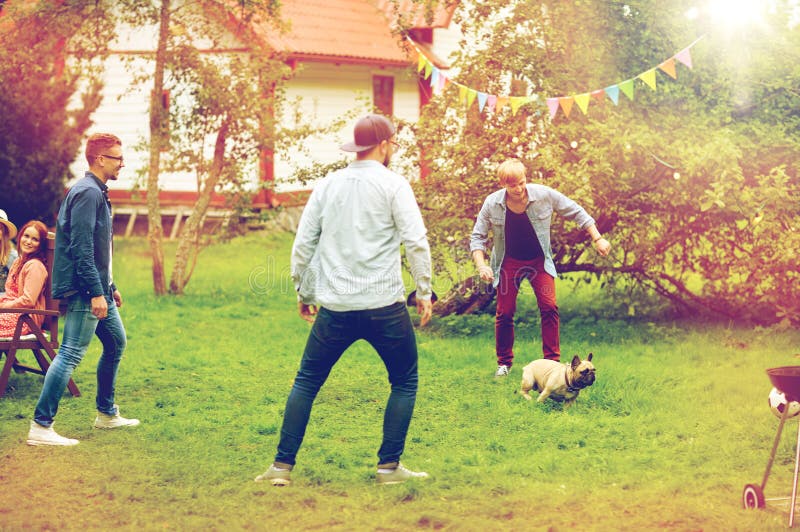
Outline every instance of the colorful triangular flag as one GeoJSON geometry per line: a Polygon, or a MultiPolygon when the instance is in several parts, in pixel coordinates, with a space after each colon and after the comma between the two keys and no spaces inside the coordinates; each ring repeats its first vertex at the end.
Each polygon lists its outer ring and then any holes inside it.
{"type": "Polygon", "coordinates": [[[585,116],[587,114],[590,97],[590,93],[582,93],[584,94],[577,95],[573,98],[585,116]]]}
{"type": "Polygon", "coordinates": [[[417,70],[420,72],[425,68],[425,64],[427,63],[427,60],[425,56],[421,53],[419,53],[417,70]]]}
{"type": "Polygon", "coordinates": [[[648,85],[651,89],[656,90],[656,73],[655,69],[651,69],[639,75],[638,78],[648,85]]]}
{"type": "Polygon", "coordinates": [[[487,100],[487,112],[494,112],[495,110],[495,106],[497,102],[497,96],[495,95],[488,95],[487,100]]]}
{"type": "Polygon", "coordinates": [[[509,98],[505,96],[498,96],[497,99],[495,109],[496,107],[496,112],[500,112],[503,107],[509,103],[509,98]]]}
{"type": "Polygon", "coordinates": [[[438,68],[434,67],[433,66],[432,72],[429,83],[430,83],[430,87],[434,89],[435,91],[438,86],[440,72],[438,68]]]}
{"type": "Polygon", "coordinates": [[[488,96],[488,94],[482,92],[478,92],[477,95],[479,110],[479,112],[482,112],[487,100],[488,96]]]}
{"type": "Polygon", "coordinates": [[[473,89],[469,88],[467,90],[467,106],[469,109],[477,96],[477,91],[473,89]]]}
{"type": "Polygon", "coordinates": [[[632,101],[634,97],[634,79],[629,79],[618,84],[619,89],[632,101]]]}
{"type": "Polygon", "coordinates": [[[611,85],[613,86],[605,87],[604,91],[612,101],[614,105],[618,105],[619,95],[620,90],[618,85],[611,85]]]}
{"type": "Polygon", "coordinates": [[[569,117],[574,101],[573,97],[561,97],[557,99],[566,117],[569,117]]]}
{"type": "Polygon", "coordinates": [[[426,61],[423,75],[425,80],[431,76],[432,72],[433,66],[431,63],[426,61]]]}
{"type": "Polygon", "coordinates": [[[512,109],[512,113],[515,114],[521,106],[529,102],[531,98],[527,97],[510,97],[510,104],[512,109]]]}
{"type": "Polygon", "coordinates": [[[676,59],[691,69],[692,67],[692,61],[690,52],[689,48],[687,48],[677,53],[674,57],[676,59]]]}
{"type": "Polygon", "coordinates": [[[675,58],[671,58],[659,65],[660,69],[666,73],[675,80],[677,77],[675,63],[675,58]]]}
{"type": "Polygon", "coordinates": [[[546,101],[550,114],[550,118],[553,119],[557,113],[559,107],[559,103],[558,98],[547,98],[546,101]]]}
{"type": "Polygon", "coordinates": [[[459,92],[459,99],[462,104],[465,104],[467,100],[467,94],[468,88],[462,84],[458,84],[459,92]]]}

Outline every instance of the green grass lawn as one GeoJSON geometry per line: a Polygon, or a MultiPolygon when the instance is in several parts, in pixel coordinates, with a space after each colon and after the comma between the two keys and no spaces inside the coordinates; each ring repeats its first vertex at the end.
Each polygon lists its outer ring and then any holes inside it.
{"type": "MultiPolygon", "coordinates": [[[[288,264],[292,235],[251,234],[204,250],[185,296],[156,298],[152,294],[147,243],[140,239],[117,240],[114,273],[126,302],[121,311],[130,339],[118,380],[118,399],[124,415],[143,420],[139,427],[114,431],[94,431],[95,368],[101,344],[96,340],[73,376],[84,396],[63,398],[55,427],[62,434],[82,441],[74,448],[33,448],[23,444],[41,385],[41,376],[12,374],[10,393],[0,401],[0,530],[37,529],[413,530],[636,530],[661,528],[683,530],[781,530],[788,522],[787,504],[769,503],[765,511],[743,511],[740,500],[744,484],[761,482],[778,423],[767,407],[767,367],[798,364],[800,333],[705,324],[614,320],[604,312],[605,293],[595,285],[573,291],[571,282],[559,282],[564,355],[593,353],[599,380],[570,409],[524,401],[517,392],[523,364],[541,356],[535,302],[529,288],[523,291],[519,313],[517,361],[508,380],[494,382],[493,315],[437,320],[417,334],[420,351],[420,392],[403,462],[432,476],[427,482],[383,487],[374,486],[374,469],[388,382],[377,355],[362,341],[353,346],[338,364],[318,397],[290,487],[280,489],[252,481],[274,457],[283,409],[310,326],[298,317],[288,264]]],[[[790,496],[797,419],[788,421],[765,492],[768,498],[790,496]]]]}

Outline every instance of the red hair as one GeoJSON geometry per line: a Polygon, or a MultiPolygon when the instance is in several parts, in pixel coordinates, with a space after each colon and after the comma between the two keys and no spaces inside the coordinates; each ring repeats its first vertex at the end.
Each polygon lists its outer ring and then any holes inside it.
{"type": "Polygon", "coordinates": [[[12,267],[12,271],[8,273],[15,281],[18,274],[26,262],[32,259],[38,259],[47,267],[47,244],[48,230],[46,226],[43,222],[36,220],[31,220],[21,227],[18,233],[17,244],[17,250],[19,255],[18,259],[12,267]],[[22,236],[30,226],[37,230],[40,242],[39,247],[34,253],[24,256],[21,247],[22,236]],[[18,264],[18,267],[14,267],[18,264]]]}

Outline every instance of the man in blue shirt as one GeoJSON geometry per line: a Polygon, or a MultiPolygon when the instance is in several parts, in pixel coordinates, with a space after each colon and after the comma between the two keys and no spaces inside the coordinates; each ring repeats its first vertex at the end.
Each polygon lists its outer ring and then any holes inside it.
{"type": "Polygon", "coordinates": [[[126,345],[126,335],[118,310],[122,305],[122,298],[112,280],[112,222],[107,181],[116,180],[124,164],[120,138],[110,134],[100,133],[88,137],[85,154],[91,169],[71,187],[58,212],[52,286],[52,297],[63,300],[67,307],[61,348],[47,372],[26,443],[33,446],[46,445],[70,446],[79,444],[78,440],[61,436],[54,431],[53,423],[65,386],[86,352],[92,337],[96,334],[104,348],[97,367],[97,415],[93,427],[105,429],[139,425],[139,420],[122,418],[115,402],[115,385],[118,367],[126,345]]]}
{"type": "Polygon", "coordinates": [[[481,279],[492,282],[497,291],[497,305],[495,327],[497,364],[496,377],[507,377],[513,362],[514,318],[518,293],[522,279],[528,279],[534,291],[540,312],[543,356],[547,359],[560,360],[559,312],[556,302],[555,279],[557,274],[552,257],[550,228],[553,212],[574,221],[588,234],[597,252],[602,256],[607,256],[610,250],[610,243],[601,236],[592,217],[577,203],[554,189],[540,184],[527,184],[525,166],[518,159],[508,159],[499,166],[497,172],[501,188],[487,197],[480,211],[471,235],[470,250],[481,279]],[[493,236],[493,246],[490,265],[486,264],[485,257],[490,229],[493,236]]]}
{"type": "Polygon", "coordinates": [[[256,481],[268,481],[277,486],[289,484],[291,471],[304,436],[314,399],[335,364],[346,349],[357,340],[364,339],[374,347],[387,369],[391,392],[385,409],[382,444],[379,450],[376,480],[380,485],[427,477],[427,473],[410,471],[401,465],[400,460],[415,403],[418,382],[417,349],[413,327],[404,300],[400,248],[403,244],[417,290],[417,310],[421,316],[420,326],[426,325],[432,314],[430,250],[422,217],[408,181],[387,168],[395,148],[393,123],[381,115],[368,115],[356,123],[353,141],[342,146],[343,150],[357,153],[357,159],[344,169],[332,173],[316,185],[303,212],[292,251],[291,271],[297,292],[300,317],[313,324],[294,383],[287,401],[275,462],[256,481]]]}

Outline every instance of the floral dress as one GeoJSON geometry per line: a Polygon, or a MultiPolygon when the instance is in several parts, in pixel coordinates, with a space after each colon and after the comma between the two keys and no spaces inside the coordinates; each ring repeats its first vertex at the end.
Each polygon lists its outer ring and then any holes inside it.
{"type": "MultiPolygon", "coordinates": [[[[43,290],[47,276],[47,269],[39,259],[30,259],[22,266],[19,257],[12,266],[5,284],[5,294],[0,297],[0,308],[10,306],[14,308],[29,308],[41,310],[45,308],[45,299],[43,290]],[[18,275],[14,275],[16,270],[20,270],[18,275]]],[[[12,337],[14,333],[20,314],[12,313],[0,313],[0,337],[12,337]]],[[[22,335],[29,334],[31,329],[27,324],[23,324],[22,335]]],[[[43,316],[33,315],[33,319],[39,325],[43,320],[43,316]]]]}

